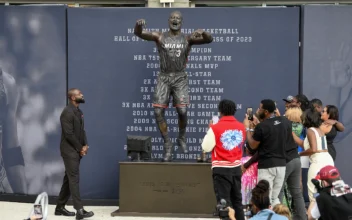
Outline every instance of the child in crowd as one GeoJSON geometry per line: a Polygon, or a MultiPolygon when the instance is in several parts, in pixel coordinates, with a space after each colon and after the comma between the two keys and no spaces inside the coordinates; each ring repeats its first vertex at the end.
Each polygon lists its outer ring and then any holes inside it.
{"type": "MultiPolygon", "coordinates": [[[[249,211],[250,209],[251,193],[253,188],[257,185],[258,171],[258,162],[256,162],[251,165],[246,170],[242,175],[241,184],[242,184],[241,188],[242,194],[242,204],[246,207],[246,211],[249,211]]],[[[245,144],[245,148],[246,156],[241,158],[241,163],[242,165],[246,163],[255,153],[256,151],[251,149],[247,143],[245,144]]]]}
{"type": "Polygon", "coordinates": [[[291,214],[289,208],[287,206],[280,204],[276,205],[273,209],[273,210],[276,214],[281,215],[286,217],[290,220],[292,219],[291,216],[291,214]]]}
{"type": "MultiPolygon", "coordinates": [[[[301,109],[297,107],[293,107],[295,108],[290,108],[286,111],[285,115],[292,123],[292,130],[298,138],[304,136],[304,126],[303,126],[301,118],[302,114],[303,114],[301,109]]],[[[298,151],[300,152],[304,150],[301,146],[299,146],[298,151]]],[[[304,137],[303,138],[304,140],[304,137]]]]}

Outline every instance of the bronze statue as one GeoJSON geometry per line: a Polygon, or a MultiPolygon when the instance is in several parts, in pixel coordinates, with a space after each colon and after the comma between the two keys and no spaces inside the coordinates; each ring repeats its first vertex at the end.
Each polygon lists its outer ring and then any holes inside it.
{"type": "Polygon", "coordinates": [[[190,35],[181,34],[181,28],[183,21],[182,15],[178,10],[171,13],[168,21],[170,30],[164,33],[158,32],[148,32],[142,29],[146,23],[144,19],[137,20],[133,34],[143,39],[149,41],[155,41],[158,49],[160,60],[160,75],[159,73],[153,100],[153,104],[156,121],[164,141],[164,149],[165,153],[164,157],[164,161],[170,161],[172,144],[168,135],[167,122],[166,124],[164,113],[169,104],[169,99],[171,95],[173,98],[173,104],[177,111],[179,123],[179,135],[177,141],[178,145],[182,148],[184,153],[188,153],[185,136],[187,123],[187,105],[189,104],[188,85],[188,76],[185,70],[188,57],[192,45],[208,44],[213,41],[212,35],[202,30],[197,30],[190,35]]]}

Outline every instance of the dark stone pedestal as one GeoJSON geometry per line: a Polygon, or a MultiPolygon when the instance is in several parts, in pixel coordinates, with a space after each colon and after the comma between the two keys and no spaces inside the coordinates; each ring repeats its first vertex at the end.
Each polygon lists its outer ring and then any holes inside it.
{"type": "Polygon", "coordinates": [[[205,163],[194,163],[172,162],[168,163],[156,162],[120,162],[120,199],[119,197],[120,206],[119,210],[113,213],[112,216],[146,216],[179,217],[213,217],[213,212],[215,211],[216,201],[214,193],[212,179],[211,164],[205,163]]]}

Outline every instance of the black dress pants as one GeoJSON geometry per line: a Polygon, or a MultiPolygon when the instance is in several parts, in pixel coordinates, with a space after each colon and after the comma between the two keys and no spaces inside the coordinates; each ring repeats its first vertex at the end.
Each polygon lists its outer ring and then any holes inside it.
{"type": "Polygon", "coordinates": [[[218,204],[220,204],[221,199],[226,200],[227,206],[232,207],[235,211],[235,216],[236,220],[245,220],[244,215],[242,202],[241,183],[242,172],[240,167],[230,168],[222,168],[213,168],[213,182],[216,199],[218,204]]]}
{"type": "Polygon", "coordinates": [[[79,168],[81,157],[74,158],[68,157],[63,157],[63,159],[65,167],[65,175],[63,180],[63,184],[57,202],[57,206],[60,207],[64,207],[72,195],[73,205],[76,210],[82,209],[83,207],[80,196],[79,185],[79,168]]]}

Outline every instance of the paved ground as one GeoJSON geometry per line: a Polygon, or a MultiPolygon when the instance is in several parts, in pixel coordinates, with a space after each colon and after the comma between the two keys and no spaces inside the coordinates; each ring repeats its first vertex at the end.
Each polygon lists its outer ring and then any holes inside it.
{"type": "MultiPolygon", "coordinates": [[[[203,218],[173,218],[141,217],[111,217],[111,213],[118,209],[118,207],[108,206],[86,206],[85,209],[94,212],[96,216],[87,219],[94,220],[104,220],[108,219],[115,220],[150,220],[154,219],[161,220],[163,219],[168,220],[175,220],[179,219],[186,220],[192,220],[196,219],[201,220],[210,220],[203,218]]],[[[29,212],[30,212],[33,205],[28,203],[1,202],[0,203],[0,220],[22,220],[28,217],[29,212]]],[[[66,217],[54,216],[53,213],[55,208],[54,204],[49,206],[48,220],[71,220],[76,219],[73,217],[66,217]]],[[[71,211],[73,211],[72,207],[68,206],[67,208],[71,211]]]]}

